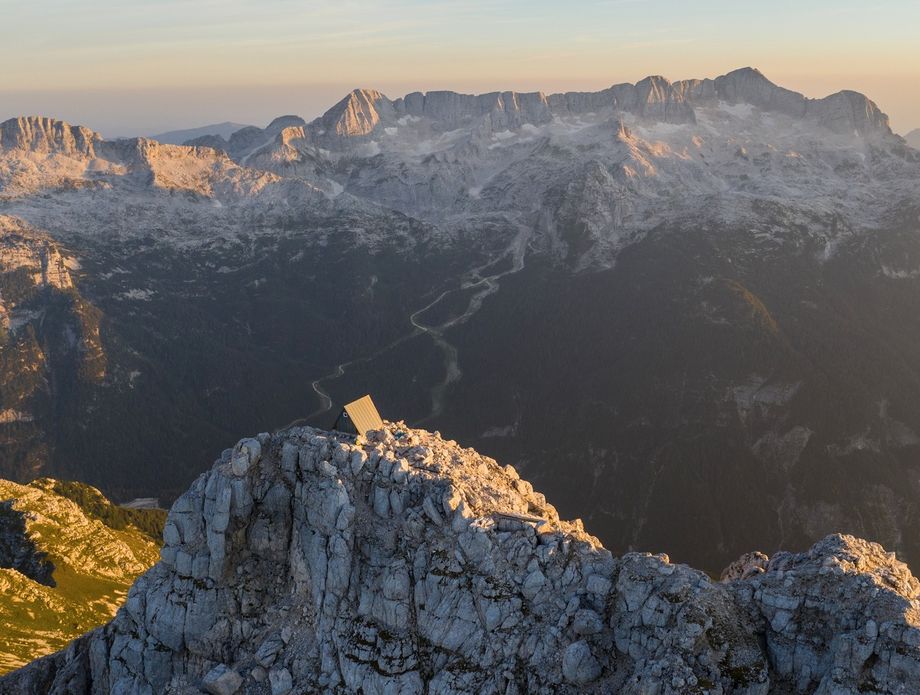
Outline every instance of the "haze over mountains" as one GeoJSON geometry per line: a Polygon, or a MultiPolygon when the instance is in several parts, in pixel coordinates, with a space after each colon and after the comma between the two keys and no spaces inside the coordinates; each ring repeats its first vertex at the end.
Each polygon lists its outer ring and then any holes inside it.
{"type": "Polygon", "coordinates": [[[233,133],[248,126],[244,124],[229,122],[223,122],[199,127],[166,132],[151,136],[152,139],[162,143],[179,145],[184,143],[189,140],[206,136],[215,136],[227,139],[231,137],[233,133]]]}
{"type": "Polygon", "coordinates": [[[920,128],[912,130],[904,137],[908,144],[915,148],[920,149],[920,128]]]}
{"type": "Polygon", "coordinates": [[[310,124],[295,116],[178,146],[142,139],[108,142],[90,130],[43,118],[18,118],[0,125],[0,316],[4,329],[0,368],[2,476],[25,480],[45,474],[86,480],[116,497],[179,495],[214,449],[239,432],[273,428],[299,418],[328,427],[338,404],[370,390],[388,417],[423,423],[513,464],[613,550],[659,549],[713,571],[750,548],[803,547],[830,532],[856,532],[920,562],[917,456],[920,439],[920,321],[920,154],[890,131],[886,115],[855,91],[813,100],[773,84],[754,69],[713,78],[672,83],[659,76],[593,93],[464,95],[448,92],[415,93],[395,100],[370,89],[356,90],[310,124]]]}

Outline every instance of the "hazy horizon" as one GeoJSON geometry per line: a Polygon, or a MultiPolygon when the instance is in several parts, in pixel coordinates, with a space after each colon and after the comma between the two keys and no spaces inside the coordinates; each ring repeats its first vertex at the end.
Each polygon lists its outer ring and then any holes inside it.
{"type": "Polygon", "coordinates": [[[0,119],[38,113],[85,125],[109,136],[150,134],[226,121],[264,125],[278,115],[293,113],[308,119],[320,114],[355,86],[374,87],[394,98],[415,90],[449,89],[466,92],[594,90],[660,73],[672,80],[715,76],[743,66],[755,66],[776,83],[816,98],[847,88],[863,92],[891,117],[892,127],[901,134],[920,126],[920,48],[913,29],[920,21],[920,5],[902,0],[879,0],[868,11],[863,3],[821,1],[805,5],[784,0],[756,7],[719,0],[684,3],[673,0],[587,0],[564,7],[546,0],[372,2],[352,0],[337,4],[272,0],[257,4],[242,0],[167,0],[160,2],[92,0],[77,5],[57,0],[5,7],[5,20],[0,29],[0,57],[7,68],[0,76],[0,119]],[[40,26],[42,31],[21,31],[24,26],[40,26]]]}

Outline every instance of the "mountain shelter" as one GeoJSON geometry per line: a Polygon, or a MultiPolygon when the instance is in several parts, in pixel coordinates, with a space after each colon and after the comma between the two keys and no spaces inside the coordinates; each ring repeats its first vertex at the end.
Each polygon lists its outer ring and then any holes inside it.
{"type": "Polygon", "coordinates": [[[370,395],[366,395],[345,405],[333,425],[332,430],[348,433],[364,435],[367,431],[382,429],[384,425],[382,419],[373,402],[370,395]]]}

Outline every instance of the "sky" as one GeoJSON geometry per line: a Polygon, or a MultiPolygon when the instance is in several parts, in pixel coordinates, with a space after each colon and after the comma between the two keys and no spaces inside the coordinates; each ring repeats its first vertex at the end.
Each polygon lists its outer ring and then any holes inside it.
{"type": "Polygon", "coordinates": [[[156,133],[224,121],[263,125],[280,114],[316,117],[354,87],[373,87],[393,98],[416,90],[447,89],[469,92],[594,90],[658,73],[673,80],[717,76],[739,67],[756,66],[774,82],[817,98],[845,88],[864,92],[890,115],[893,129],[901,134],[920,126],[920,3],[916,0],[731,0],[175,0],[0,0],[0,120],[19,115],[46,115],[89,126],[109,137],[156,133]]]}

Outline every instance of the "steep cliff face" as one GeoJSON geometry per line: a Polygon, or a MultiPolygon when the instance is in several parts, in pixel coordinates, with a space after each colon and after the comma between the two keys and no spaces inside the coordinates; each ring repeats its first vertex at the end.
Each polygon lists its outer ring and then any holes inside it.
{"type": "Polygon", "coordinates": [[[108,364],[100,333],[101,313],[81,295],[74,282],[74,275],[81,269],[78,260],[51,238],[17,218],[0,215],[0,392],[4,400],[0,412],[0,457],[6,465],[4,475],[26,481],[35,476],[47,461],[48,450],[54,443],[40,432],[54,417],[53,399],[72,385],[96,387],[105,380],[108,364]]]}
{"type": "Polygon", "coordinates": [[[446,91],[415,92],[394,100],[373,89],[355,89],[318,119],[308,124],[296,117],[286,116],[275,120],[263,132],[256,128],[242,129],[227,141],[209,136],[188,143],[221,147],[237,159],[269,145],[271,138],[288,126],[302,127],[309,135],[307,142],[322,142],[333,149],[349,148],[378,136],[391,136],[400,127],[421,123],[422,132],[449,133],[457,129],[470,128],[480,137],[552,123],[555,119],[594,115],[598,113],[629,114],[648,124],[694,125],[698,123],[696,109],[717,107],[720,102],[731,105],[741,104],[827,128],[839,134],[866,136],[891,135],[888,120],[875,104],[860,93],[845,91],[820,99],[810,99],[799,93],[776,85],[754,68],[742,68],[713,79],[687,80],[673,83],[663,76],[650,76],[634,84],[622,83],[597,92],[570,92],[547,95],[541,92],[495,92],[475,95],[446,91]]]}
{"type": "Polygon", "coordinates": [[[879,546],[847,536],[829,536],[806,553],[743,557],[721,584],[664,556],[634,553],[616,559],[576,523],[561,521],[553,507],[512,469],[430,433],[396,424],[358,440],[305,427],[242,440],[173,505],[166,525],[160,563],[136,582],[116,619],[68,647],[0,680],[1,692],[104,693],[308,693],[316,692],[411,693],[825,693],[850,692],[907,693],[920,676],[920,586],[904,565],[879,546]]]}
{"type": "Polygon", "coordinates": [[[11,119],[0,124],[0,147],[21,149],[37,152],[94,157],[94,147],[103,139],[99,134],[82,126],[75,126],[52,118],[34,116],[11,119]]]}
{"type": "Polygon", "coordinates": [[[393,110],[389,100],[376,90],[356,89],[329,110],[321,119],[322,126],[336,135],[346,137],[362,136],[371,133],[381,121],[381,110],[384,117],[393,110]]]}

